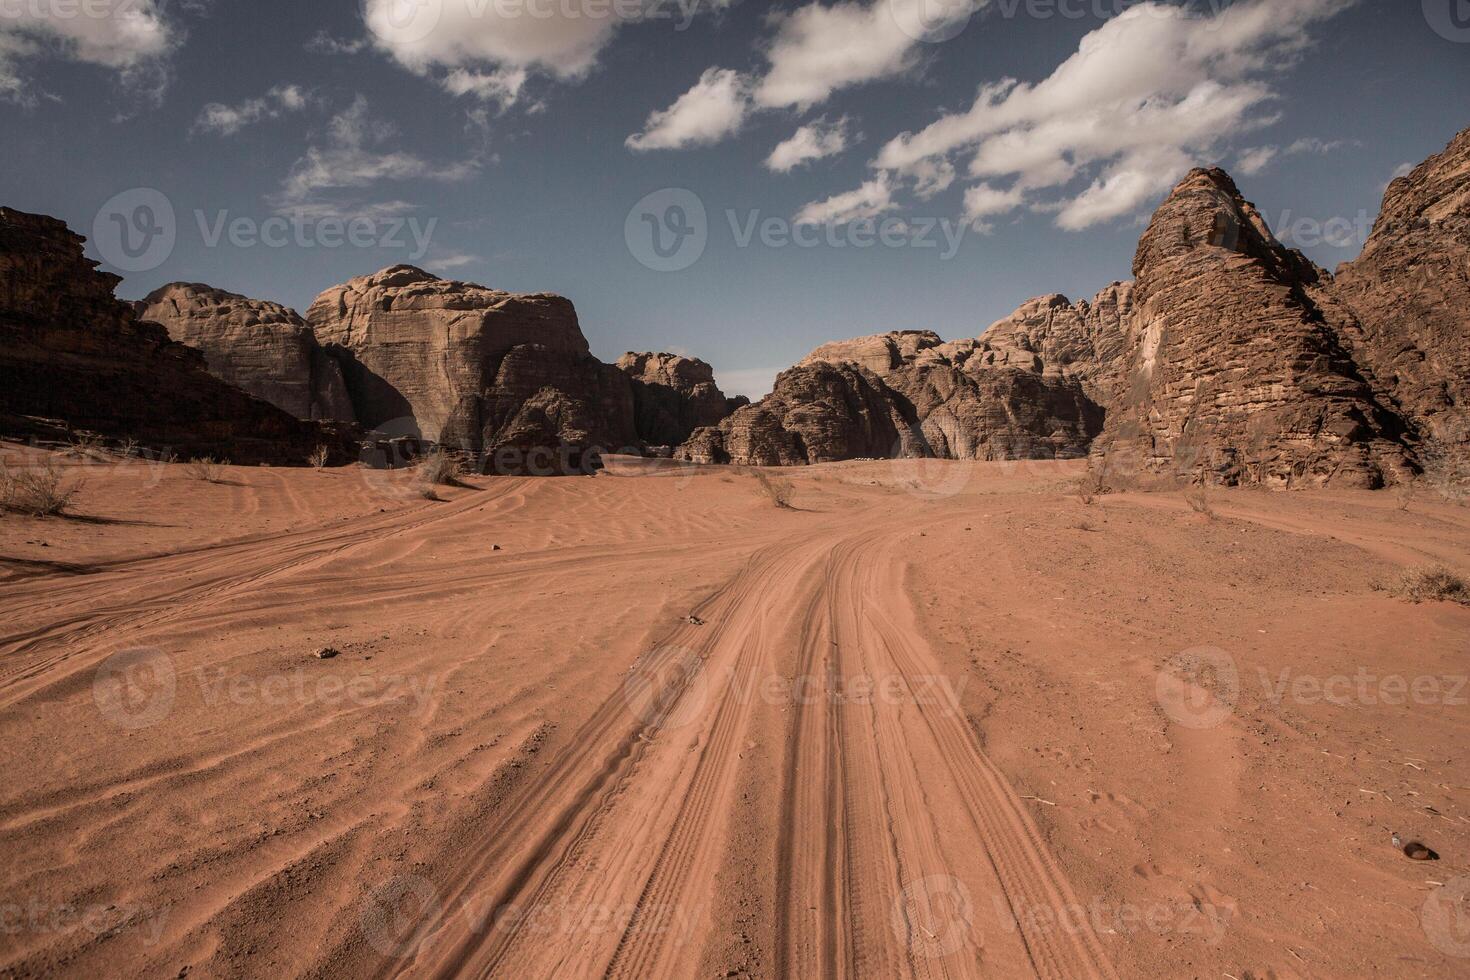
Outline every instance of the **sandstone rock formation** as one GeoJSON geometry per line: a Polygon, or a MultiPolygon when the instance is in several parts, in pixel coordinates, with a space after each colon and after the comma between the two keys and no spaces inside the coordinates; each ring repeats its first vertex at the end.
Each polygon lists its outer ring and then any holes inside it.
{"type": "Polygon", "coordinates": [[[1131,337],[1133,283],[1117,282],[1101,291],[1093,300],[1073,303],[1059,293],[1030,300],[1008,317],[990,326],[980,337],[982,364],[998,367],[1013,367],[1051,377],[1077,379],[1090,399],[1104,406],[1115,398],[1131,337]]]}
{"type": "Polygon", "coordinates": [[[356,419],[339,364],[320,346],[312,329],[295,311],[274,303],[251,299],[202,284],[170,283],[134,305],[141,318],[165,325],[173,339],[204,352],[210,373],[300,418],[352,422],[356,419]]]}
{"type": "Polygon", "coordinates": [[[37,431],[36,416],[116,438],[134,438],[152,450],[172,449],[182,457],[210,454],[240,463],[303,463],[318,444],[326,444],[343,460],[352,448],[345,438],[298,419],[208,374],[202,353],[170,339],[162,325],[139,320],[131,306],[113,297],[118,277],[100,272],[83,254],[84,239],[56,219],[0,208],[0,415],[0,428],[20,436],[37,431]]]}
{"type": "Polygon", "coordinates": [[[915,420],[904,416],[901,407],[883,381],[865,367],[819,362],[792,367],[777,378],[772,393],[758,403],[740,408],[717,426],[701,428],[675,453],[678,458],[694,461],[746,465],[800,465],[857,458],[895,456],[911,438],[915,420]]]}
{"type": "Polygon", "coordinates": [[[463,282],[439,279],[412,266],[396,266],[325,291],[311,306],[306,316],[321,342],[345,351],[344,374],[358,420],[366,428],[422,437],[450,447],[484,454],[498,471],[549,468],[545,461],[527,468],[523,458],[533,450],[563,455],[558,470],[585,449],[624,450],[638,445],[632,386],[623,372],[592,357],[570,301],[550,294],[518,295],[463,282]]]}
{"type": "Polygon", "coordinates": [[[1135,260],[1133,343],[1127,362],[1125,388],[1109,406],[1106,430],[1097,450],[1151,472],[1204,481],[1284,487],[1331,484],[1372,488],[1403,479],[1413,473],[1403,422],[1376,393],[1309,292],[1325,275],[1302,255],[1281,245],[1224,171],[1196,169],[1185,178],[1156,213],[1139,246],[1135,260]]]}
{"type": "Polygon", "coordinates": [[[1074,458],[1085,456],[1103,421],[1102,410],[1087,398],[1079,381],[1034,370],[988,366],[979,340],[945,343],[931,331],[900,331],[824,345],[778,378],[772,394],[755,405],[738,410],[717,427],[699,430],[677,454],[684,459],[754,465],[797,465],[864,457],[929,457],[971,459],[1074,458]]]}
{"type": "Polygon", "coordinates": [[[1421,442],[1417,449],[1422,463],[1432,468],[1447,462],[1470,475],[1470,130],[1464,131],[1443,151],[1388,187],[1379,217],[1360,257],[1340,267],[1330,287],[1331,296],[1342,303],[1343,332],[1357,361],[1412,423],[1421,442]]]}
{"type": "Polygon", "coordinates": [[[745,398],[728,399],[715,382],[712,368],[702,360],[668,353],[640,353],[628,352],[615,365],[630,379],[634,403],[635,426],[640,439],[650,447],[676,447],[685,442],[696,429],[717,424],[737,408],[749,403],[745,398]]]}

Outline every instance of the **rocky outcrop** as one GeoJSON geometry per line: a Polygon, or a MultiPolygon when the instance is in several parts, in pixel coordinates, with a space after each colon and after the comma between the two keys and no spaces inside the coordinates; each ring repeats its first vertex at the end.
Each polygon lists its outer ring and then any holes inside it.
{"type": "Polygon", "coordinates": [[[1102,290],[1093,300],[1073,303],[1060,293],[1030,300],[1008,317],[990,326],[981,336],[978,355],[985,366],[1011,367],[1053,378],[1077,380],[1090,400],[1104,406],[1116,398],[1131,338],[1133,283],[1117,282],[1102,290]]]}
{"type": "Polygon", "coordinates": [[[715,428],[700,429],[677,453],[682,459],[755,465],[801,465],[855,458],[928,457],[965,459],[1074,458],[1085,456],[1103,421],[1102,410],[1087,398],[1079,381],[1032,370],[987,365],[982,344],[974,339],[947,344],[929,331],[901,331],[824,345],[777,379],[773,393],[757,404],[739,410],[715,428]]]}
{"type": "Polygon", "coordinates": [[[544,469],[523,463],[534,450],[542,460],[578,458],[585,449],[624,450],[638,447],[632,386],[623,372],[592,357],[570,300],[547,294],[520,295],[435,277],[412,266],[396,266],[325,291],[311,306],[306,317],[321,342],[342,353],[345,379],[358,420],[366,428],[417,437],[486,456],[492,468],[504,472],[544,469]]]}
{"type": "Polygon", "coordinates": [[[118,277],[100,272],[83,254],[84,239],[56,219],[0,208],[0,415],[0,425],[13,434],[36,432],[36,416],[115,438],[133,438],[155,451],[170,449],[182,457],[212,455],[243,463],[303,463],[319,443],[329,446],[342,460],[353,450],[345,437],[298,419],[208,374],[202,353],[172,340],[163,326],[140,319],[130,305],[114,298],[118,277]]]}
{"type": "Polygon", "coordinates": [[[675,453],[678,458],[700,462],[780,466],[899,455],[912,437],[915,419],[904,416],[900,404],[880,378],[863,366],[815,362],[794,367],[778,376],[772,392],[758,403],[740,408],[717,426],[700,429],[675,453]]]}
{"type": "Polygon", "coordinates": [[[1325,275],[1297,251],[1284,248],[1224,171],[1192,170],[1157,212],[1141,241],[1135,259],[1134,317],[1123,391],[1110,403],[1105,432],[1096,451],[1146,472],[1202,481],[1282,487],[1333,484],[1372,488],[1403,479],[1413,472],[1402,420],[1380,398],[1354,362],[1335,327],[1309,294],[1325,275]]]}
{"type": "Polygon", "coordinates": [[[1344,307],[1338,313],[1355,359],[1414,426],[1421,461],[1432,469],[1449,461],[1460,469],[1470,469],[1470,132],[1461,133],[1446,149],[1388,187],[1379,217],[1360,257],[1340,267],[1327,292],[1344,307]]]}
{"type": "Polygon", "coordinates": [[[252,299],[201,284],[170,283],[134,305],[140,317],[164,325],[173,339],[204,352],[210,373],[300,418],[354,422],[355,416],[339,364],[322,348],[310,326],[294,311],[274,303],[252,299]]]}
{"type": "Polygon", "coordinates": [[[628,352],[615,364],[630,380],[634,402],[635,427],[640,439],[650,447],[675,447],[685,442],[696,429],[717,424],[737,408],[749,402],[745,398],[728,399],[715,382],[712,368],[702,360],[669,353],[642,353],[628,352]]]}

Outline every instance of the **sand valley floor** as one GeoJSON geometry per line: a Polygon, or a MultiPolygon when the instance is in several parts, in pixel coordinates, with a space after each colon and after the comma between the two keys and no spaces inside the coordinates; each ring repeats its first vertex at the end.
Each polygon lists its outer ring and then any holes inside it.
{"type": "Polygon", "coordinates": [[[1434,562],[1470,569],[1470,508],[1383,493],[1214,491],[1202,515],[1179,493],[1074,494],[1081,463],[852,462],[789,470],[794,508],[775,508],[751,471],[615,460],[594,479],[475,478],[429,502],[395,472],[230,467],[220,484],[189,479],[181,466],[73,464],[87,481],[72,518],[0,520],[0,896],[0,976],[964,977],[1455,977],[1470,971],[1470,688],[1470,607],[1408,602],[1374,588],[1404,568],[1434,562]],[[1389,843],[1394,831],[1436,849],[1438,862],[1412,862],[1389,843]]]}

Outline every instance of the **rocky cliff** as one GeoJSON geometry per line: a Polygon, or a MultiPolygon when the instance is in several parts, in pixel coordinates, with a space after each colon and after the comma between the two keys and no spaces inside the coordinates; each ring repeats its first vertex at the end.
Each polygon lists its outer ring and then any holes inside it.
{"type": "Polygon", "coordinates": [[[685,442],[696,429],[717,424],[737,408],[748,403],[748,399],[726,397],[716,384],[711,366],[699,359],[665,353],[642,353],[628,352],[615,364],[630,380],[634,403],[635,428],[641,441],[651,447],[675,447],[685,442]]]}
{"type": "Polygon", "coordinates": [[[1406,479],[1414,472],[1403,421],[1358,368],[1338,331],[1309,292],[1324,281],[1324,273],[1297,252],[1281,246],[1254,207],[1244,200],[1231,178],[1222,171],[1197,169],[1183,180],[1156,213],[1135,255],[1132,337],[1122,389],[1108,407],[1107,427],[1096,451],[1143,472],[1202,481],[1282,487],[1332,484],[1372,488],[1406,479]]]}
{"type": "Polygon", "coordinates": [[[1432,470],[1448,464],[1463,471],[1470,466],[1470,132],[1466,130],[1448,148],[1388,187],[1379,217],[1360,257],[1340,268],[1326,293],[1342,305],[1336,312],[1355,359],[1414,426],[1420,460],[1432,470]]]}
{"type": "MultiPolygon", "coordinates": [[[[486,456],[499,471],[523,471],[525,455],[533,450],[566,460],[589,448],[624,450],[639,446],[631,384],[623,372],[592,357],[570,301],[550,294],[520,295],[435,277],[412,266],[397,266],[327,290],[311,305],[306,317],[321,342],[344,351],[344,374],[358,420],[364,427],[423,438],[486,456]]],[[[549,468],[544,460],[532,469],[549,468]]]]}
{"type": "Polygon", "coordinates": [[[278,304],[252,299],[201,284],[172,283],[157,290],[134,306],[141,318],[162,324],[173,339],[203,352],[210,373],[300,418],[354,422],[355,416],[340,366],[320,345],[312,329],[298,313],[278,304]]]}
{"type": "Polygon", "coordinates": [[[1110,285],[1090,301],[1072,302],[1059,293],[1030,300],[1008,317],[990,326],[980,337],[979,357],[985,366],[1015,368],[1053,378],[1078,380],[1089,399],[1102,406],[1116,398],[1132,337],[1133,309],[1133,282],[1120,282],[1110,285]]]}
{"type": "Polygon", "coordinates": [[[778,378],[773,392],[758,404],[740,409],[716,427],[699,430],[677,454],[684,459],[758,465],[797,465],[864,457],[930,457],[968,459],[1075,458],[1084,456],[1103,422],[1102,410],[1087,398],[1079,380],[1035,370],[988,364],[979,340],[946,343],[929,331],[899,331],[824,345],[778,378]]]}
{"type": "Polygon", "coordinates": [[[303,463],[318,444],[326,444],[344,460],[351,448],[344,438],[298,419],[208,374],[202,353],[170,339],[163,326],[139,319],[130,305],[114,298],[118,277],[100,272],[83,254],[84,239],[55,219],[0,207],[0,421],[7,433],[23,435],[36,430],[28,418],[41,417],[116,438],[134,438],[153,450],[171,449],[183,457],[210,454],[240,463],[303,463]]]}

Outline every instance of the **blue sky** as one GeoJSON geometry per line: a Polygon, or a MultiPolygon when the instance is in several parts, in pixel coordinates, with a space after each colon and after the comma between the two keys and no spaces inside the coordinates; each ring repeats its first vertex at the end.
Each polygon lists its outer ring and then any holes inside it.
{"type": "Polygon", "coordinates": [[[93,255],[126,278],[121,293],[133,299],[170,280],[200,281],[303,309],[327,286],[401,261],[511,291],[554,291],[574,299],[594,352],[609,360],[626,350],[679,350],[710,360],[728,390],[759,395],[774,374],[822,342],[892,329],[926,327],[948,338],[973,336],[1033,295],[1058,291],[1079,299],[1128,274],[1142,220],[1191,164],[1225,165],[1284,238],[1329,268],[1356,255],[1390,177],[1438,150],[1470,122],[1470,3],[1465,0],[1205,0],[1187,4],[1118,0],[862,0],[774,4],[712,0],[0,0],[0,123],[7,149],[0,204],[57,216],[91,237],[93,255]],[[119,235],[160,231],[171,209],[170,232],[140,256],[118,251],[119,235]]]}

